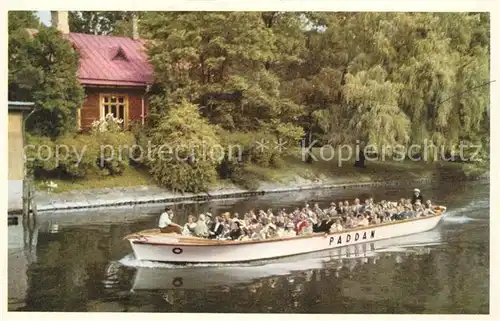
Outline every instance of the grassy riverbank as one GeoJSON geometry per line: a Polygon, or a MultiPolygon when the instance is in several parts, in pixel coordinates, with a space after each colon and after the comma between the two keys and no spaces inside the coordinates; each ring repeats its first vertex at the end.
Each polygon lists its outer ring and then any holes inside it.
{"type": "MultiPolygon", "coordinates": [[[[417,162],[408,160],[402,161],[387,160],[367,161],[366,168],[355,168],[351,162],[340,162],[336,156],[331,160],[318,160],[310,164],[302,162],[301,155],[297,154],[282,158],[280,164],[274,167],[261,167],[253,164],[246,167],[247,176],[259,183],[290,184],[300,184],[327,182],[336,183],[402,180],[408,179],[425,178],[432,176],[437,170],[446,171],[453,175],[464,175],[463,164],[446,162],[436,163],[417,162]]],[[[50,179],[58,186],[51,191],[55,193],[61,193],[81,190],[156,185],[146,169],[137,169],[130,166],[122,175],[104,177],[97,175],[92,175],[85,179],[75,181],[56,179],[50,179]]],[[[233,184],[227,180],[219,180],[214,184],[213,189],[219,189],[233,184]]],[[[41,191],[48,189],[45,184],[46,180],[38,180],[37,189],[41,191]]],[[[313,155],[319,155],[319,151],[315,150],[313,155]]],[[[325,159],[329,159],[327,154],[325,159]]]]}

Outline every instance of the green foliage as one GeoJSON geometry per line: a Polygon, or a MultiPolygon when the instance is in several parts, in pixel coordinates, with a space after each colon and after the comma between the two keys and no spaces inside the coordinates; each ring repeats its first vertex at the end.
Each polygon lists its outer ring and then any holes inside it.
{"type": "Polygon", "coordinates": [[[260,186],[260,181],[258,177],[254,174],[250,172],[246,171],[244,167],[237,167],[231,176],[231,181],[235,184],[244,188],[248,190],[253,191],[257,190],[260,186]]]}
{"type": "MultiPolygon", "coordinates": [[[[171,107],[168,113],[159,122],[158,127],[152,129],[148,140],[151,146],[151,152],[150,157],[144,157],[145,164],[150,168],[150,172],[159,185],[175,191],[186,192],[195,192],[206,191],[215,180],[217,176],[216,169],[222,160],[223,155],[216,132],[216,128],[208,123],[199,113],[197,106],[184,101],[179,104],[171,107]]],[[[148,150],[146,145],[143,150],[148,150]]]]}
{"type": "Polygon", "coordinates": [[[130,132],[116,131],[107,131],[105,132],[93,132],[91,137],[99,143],[98,165],[101,175],[105,176],[112,175],[110,176],[121,175],[129,167],[130,159],[136,159],[137,156],[133,154],[132,146],[136,143],[133,134],[130,132]]]}
{"type": "Polygon", "coordinates": [[[33,37],[23,28],[12,29],[9,33],[9,100],[25,101],[34,102],[36,106],[36,112],[27,120],[27,130],[35,134],[42,136],[56,137],[76,130],[76,110],[83,104],[84,92],[77,78],[77,70],[79,65],[78,56],[69,43],[55,28],[48,28],[41,25],[38,32],[33,37]]]}
{"type": "Polygon", "coordinates": [[[26,138],[26,144],[25,151],[26,163],[28,172],[28,176],[36,175],[39,171],[49,172],[55,170],[56,166],[55,158],[53,156],[53,152],[55,149],[55,144],[50,138],[46,137],[37,136],[28,134],[26,138]]]}
{"type": "MultiPolygon", "coordinates": [[[[186,146],[178,155],[180,159],[141,159],[136,162],[147,166],[160,185],[180,191],[200,191],[208,188],[218,172],[220,176],[246,186],[257,186],[258,178],[248,170],[250,166],[279,167],[282,157],[292,152],[302,138],[310,141],[317,138],[334,145],[356,143],[381,145],[433,143],[451,150],[462,141],[485,144],[484,139],[489,136],[490,107],[489,96],[489,13],[446,13],[216,12],[145,12],[139,14],[141,36],[148,39],[148,54],[154,69],[156,83],[153,87],[146,127],[134,126],[131,135],[146,151],[149,145],[158,146],[166,143],[173,147],[186,146]],[[207,159],[198,148],[191,152],[188,147],[221,143],[224,148],[224,157],[217,160],[207,159]]],[[[36,23],[30,13],[9,17],[9,88],[9,99],[36,101],[45,113],[33,118],[30,130],[53,138],[68,132],[71,118],[82,97],[74,81],[78,61],[73,54],[66,55],[67,43],[58,42],[46,27],[32,40],[19,26],[36,23]]],[[[130,35],[132,12],[72,12],[69,18],[73,31],[101,34],[130,35]]],[[[96,141],[114,144],[127,141],[132,137],[99,132],[94,134],[96,141]]],[[[106,163],[104,173],[118,174],[126,167],[126,161],[106,163]]],[[[484,149],[480,157],[483,161],[469,164],[465,167],[487,168],[490,150],[484,149]]],[[[134,150],[133,157],[140,159],[139,150],[134,150]]],[[[160,153],[156,146],[152,151],[153,155],[160,153]]]]}
{"type": "Polygon", "coordinates": [[[130,36],[132,27],[131,18],[134,12],[130,11],[69,11],[69,26],[71,31],[74,32],[101,35],[107,35],[109,34],[121,36],[130,36]]]}
{"type": "Polygon", "coordinates": [[[50,138],[30,135],[28,139],[29,148],[27,149],[28,165],[29,172],[38,176],[42,175],[63,178],[73,178],[71,179],[86,178],[90,174],[97,174],[103,176],[108,176],[121,175],[129,165],[131,152],[130,148],[134,143],[134,138],[131,132],[113,131],[102,132],[94,131],[90,134],[67,134],[59,137],[55,140],[51,140],[50,138]]]}
{"type": "Polygon", "coordinates": [[[312,120],[318,125],[329,141],[338,144],[352,142],[357,139],[376,144],[390,144],[408,141],[421,144],[427,139],[437,144],[451,146],[464,139],[479,140],[478,136],[489,135],[486,125],[489,121],[489,88],[486,84],[489,79],[489,20],[487,14],[461,13],[317,13],[312,21],[324,28],[322,32],[309,32],[308,49],[304,54],[303,70],[299,69],[301,76],[291,81],[294,101],[300,104],[309,104],[314,110],[312,120]]]}
{"type": "Polygon", "coordinates": [[[83,178],[89,174],[96,171],[98,167],[99,154],[99,144],[94,137],[86,135],[73,135],[69,134],[58,138],[55,142],[56,145],[68,147],[65,149],[60,148],[61,152],[61,156],[59,162],[59,167],[56,169],[67,176],[74,178],[83,178]]]}
{"type": "MultiPolygon", "coordinates": [[[[287,67],[299,60],[295,52],[301,45],[300,20],[296,14],[245,12],[197,12],[177,13],[150,13],[143,18],[143,25],[148,38],[152,39],[149,48],[150,60],[154,67],[157,81],[164,89],[164,93],[171,105],[183,99],[199,104],[203,115],[212,122],[232,131],[242,130],[247,131],[259,130],[262,124],[275,119],[285,122],[292,120],[295,114],[300,113],[300,108],[289,99],[280,95],[280,73],[284,73],[287,67]],[[218,100],[217,95],[226,94],[226,98],[218,100]]],[[[165,105],[161,100],[153,105],[165,105]]]]}
{"type": "Polygon", "coordinates": [[[40,22],[34,11],[8,11],[8,29],[9,33],[20,29],[27,28],[35,28],[33,29],[39,28],[40,22]]]}

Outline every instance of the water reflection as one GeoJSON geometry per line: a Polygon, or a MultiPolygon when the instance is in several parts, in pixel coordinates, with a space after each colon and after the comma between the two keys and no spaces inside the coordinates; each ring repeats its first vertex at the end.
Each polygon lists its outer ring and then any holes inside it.
{"type": "Polygon", "coordinates": [[[23,308],[28,288],[27,271],[29,267],[37,262],[37,252],[36,250],[38,238],[39,225],[34,217],[26,218],[18,217],[14,224],[8,226],[8,253],[9,257],[8,268],[9,281],[8,279],[9,297],[9,306],[13,306],[17,308],[23,308]]]}

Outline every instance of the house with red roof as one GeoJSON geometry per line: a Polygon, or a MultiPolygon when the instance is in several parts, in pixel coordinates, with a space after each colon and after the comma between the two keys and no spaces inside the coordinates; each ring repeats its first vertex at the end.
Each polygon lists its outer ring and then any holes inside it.
{"type": "Polygon", "coordinates": [[[84,131],[89,129],[93,121],[104,118],[107,114],[111,113],[117,118],[123,119],[125,128],[133,121],[144,122],[148,112],[148,92],[153,80],[153,70],[151,65],[149,64],[144,41],[139,38],[137,32],[137,21],[134,21],[134,35],[130,37],[124,37],[75,33],[69,32],[68,11],[52,11],[52,25],[62,32],[65,37],[72,43],[73,47],[80,55],[80,64],[78,72],[78,77],[85,90],[86,98],[78,113],[78,127],[84,131]]]}

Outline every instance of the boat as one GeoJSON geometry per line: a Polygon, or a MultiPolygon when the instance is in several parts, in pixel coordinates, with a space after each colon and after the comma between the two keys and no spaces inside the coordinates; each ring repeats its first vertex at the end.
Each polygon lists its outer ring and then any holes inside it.
{"type": "Polygon", "coordinates": [[[207,264],[226,263],[239,263],[271,259],[333,249],[351,245],[404,236],[432,230],[437,226],[446,210],[444,206],[434,206],[435,215],[400,220],[350,229],[334,233],[315,233],[308,235],[258,240],[235,241],[231,240],[214,240],[181,235],[176,233],[163,233],[158,229],[150,229],[128,235],[124,238],[129,241],[134,253],[135,260],[184,264],[189,263],[203,263],[207,264]]]}
{"type": "Polygon", "coordinates": [[[441,233],[437,228],[422,233],[371,242],[363,243],[341,247],[330,250],[299,255],[290,257],[240,264],[204,265],[173,266],[169,264],[147,264],[141,265],[141,262],[132,261],[126,264],[136,269],[131,291],[180,290],[200,290],[251,283],[259,279],[291,275],[297,272],[325,269],[337,269],[346,266],[352,269],[363,261],[371,258],[373,265],[377,257],[386,257],[386,252],[393,253],[400,253],[403,248],[407,251],[417,255],[427,253],[421,250],[442,242],[441,233]]]}

